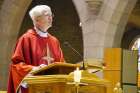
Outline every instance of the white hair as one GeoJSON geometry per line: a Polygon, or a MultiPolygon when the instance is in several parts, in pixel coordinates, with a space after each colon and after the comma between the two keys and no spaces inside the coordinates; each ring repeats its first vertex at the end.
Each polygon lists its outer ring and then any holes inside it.
{"type": "Polygon", "coordinates": [[[29,14],[32,20],[35,21],[36,18],[40,16],[44,15],[44,12],[46,15],[46,13],[50,15],[52,15],[51,8],[49,6],[45,5],[38,5],[34,7],[29,11],[29,14]]]}

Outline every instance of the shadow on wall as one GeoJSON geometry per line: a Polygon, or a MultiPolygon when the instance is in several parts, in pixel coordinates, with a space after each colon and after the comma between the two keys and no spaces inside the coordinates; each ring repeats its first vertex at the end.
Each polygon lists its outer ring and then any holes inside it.
{"type": "Polygon", "coordinates": [[[129,24],[126,26],[126,30],[123,36],[121,44],[121,48],[127,49],[131,49],[130,48],[135,40],[136,40],[136,38],[140,36],[140,28],[136,26],[129,24]]]}

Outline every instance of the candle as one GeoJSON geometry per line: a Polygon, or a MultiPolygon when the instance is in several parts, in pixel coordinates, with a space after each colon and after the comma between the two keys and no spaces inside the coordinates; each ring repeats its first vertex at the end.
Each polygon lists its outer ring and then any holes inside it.
{"type": "Polygon", "coordinates": [[[119,82],[115,85],[114,91],[113,89],[114,93],[123,93],[123,91],[119,82]]]}
{"type": "Polygon", "coordinates": [[[75,82],[79,83],[81,78],[81,72],[78,67],[77,67],[75,71],[74,72],[74,82],[75,82]]]}

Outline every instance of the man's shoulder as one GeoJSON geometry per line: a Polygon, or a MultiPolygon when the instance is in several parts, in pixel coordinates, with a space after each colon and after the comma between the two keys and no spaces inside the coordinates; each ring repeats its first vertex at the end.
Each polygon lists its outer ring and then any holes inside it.
{"type": "Polygon", "coordinates": [[[19,37],[19,40],[26,40],[34,37],[35,35],[34,30],[32,29],[28,29],[26,32],[19,37]]]}
{"type": "Polygon", "coordinates": [[[35,35],[35,33],[34,29],[29,29],[20,37],[26,38],[27,37],[31,37],[35,35]]]}
{"type": "Polygon", "coordinates": [[[54,41],[57,41],[58,43],[58,39],[54,36],[49,34],[49,38],[54,41]]]}

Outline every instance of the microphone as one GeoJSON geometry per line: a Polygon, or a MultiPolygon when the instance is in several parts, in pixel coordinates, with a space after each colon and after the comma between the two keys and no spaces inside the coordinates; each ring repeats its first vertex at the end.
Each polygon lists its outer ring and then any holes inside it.
{"type": "Polygon", "coordinates": [[[70,43],[66,41],[65,43],[64,41],[64,45],[68,47],[73,51],[80,56],[81,59],[82,57],[83,63],[82,69],[85,70],[85,64],[83,56],[74,48],[73,48],[71,44],[68,44],[70,43]]]}

